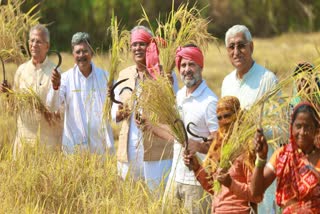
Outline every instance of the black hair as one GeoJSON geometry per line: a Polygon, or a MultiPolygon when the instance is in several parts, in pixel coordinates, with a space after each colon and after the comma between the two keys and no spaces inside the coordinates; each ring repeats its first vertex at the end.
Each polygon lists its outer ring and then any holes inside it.
{"type": "Polygon", "coordinates": [[[199,47],[194,44],[188,44],[183,46],[184,48],[189,47],[197,47],[197,48],[199,47]]]}
{"type": "Polygon", "coordinates": [[[296,119],[296,118],[298,114],[303,112],[304,113],[308,113],[312,116],[314,123],[315,127],[318,128],[319,126],[319,116],[316,111],[314,107],[312,105],[308,104],[302,104],[302,105],[295,109],[293,113],[291,123],[293,124],[296,119]]]}
{"type": "Polygon", "coordinates": [[[314,66],[311,64],[307,62],[303,62],[298,64],[293,72],[293,76],[295,76],[302,72],[306,72],[310,74],[312,74],[314,69],[314,66]]]}
{"type": "MultiPolygon", "coordinates": [[[[315,68],[311,63],[307,62],[303,62],[298,64],[293,72],[293,77],[297,76],[300,73],[305,72],[311,75],[312,75],[312,72],[313,74],[315,68]]],[[[315,77],[315,82],[317,85],[318,89],[320,89],[320,79],[317,77],[315,77]]]]}

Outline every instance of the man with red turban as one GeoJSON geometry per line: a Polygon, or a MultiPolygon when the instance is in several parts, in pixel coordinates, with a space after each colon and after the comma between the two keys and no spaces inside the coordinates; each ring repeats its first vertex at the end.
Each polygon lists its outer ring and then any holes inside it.
{"type": "MultiPolygon", "coordinates": [[[[218,99],[214,92],[207,87],[205,80],[202,79],[202,72],[204,65],[204,58],[201,50],[197,47],[193,45],[186,45],[188,46],[178,48],[176,52],[176,66],[178,67],[180,76],[185,86],[178,91],[176,100],[180,115],[185,125],[185,126],[191,122],[197,125],[192,127],[192,129],[195,134],[212,139],[218,129],[218,125],[216,115],[216,107],[218,99]]],[[[200,184],[197,180],[193,172],[186,167],[183,160],[183,154],[184,150],[182,144],[184,142],[174,142],[174,148],[173,163],[170,175],[170,180],[166,188],[166,200],[171,201],[178,199],[182,203],[183,207],[191,213],[200,213],[208,211],[210,208],[210,197],[205,195],[204,191],[200,184]]],[[[203,160],[207,154],[211,142],[203,142],[189,134],[189,153],[194,154],[199,158],[203,160]]]]}
{"type": "MultiPolygon", "coordinates": [[[[119,141],[117,154],[118,166],[118,172],[124,180],[128,174],[136,181],[141,179],[145,180],[151,190],[157,188],[164,177],[169,174],[172,162],[172,147],[170,143],[165,140],[155,136],[150,138],[145,136],[141,126],[141,121],[135,117],[131,110],[135,110],[135,105],[138,100],[133,101],[132,97],[138,97],[128,90],[123,91],[120,96],[119,94],[122,89],[128,87],[139,95],[141,91],[140,83],[145,79],[155,79],[160,73],[159,55],[157,45],[157,40],[153,38],[151,31],[147,28],[143,26],[137,26],[131,30],[131,51],[135,65],[129,67],[120,71],[118,81],[129,78],[116,89],[119,89],[115,91],[116,99],[121,101],[125,104],[114,104],[112,108],[112,114],[117,122],[122,122],[119,137],[119,141]]],[[[174,83],[174,90],[178,91],[177,78],[173,75],[174,83]]]]}

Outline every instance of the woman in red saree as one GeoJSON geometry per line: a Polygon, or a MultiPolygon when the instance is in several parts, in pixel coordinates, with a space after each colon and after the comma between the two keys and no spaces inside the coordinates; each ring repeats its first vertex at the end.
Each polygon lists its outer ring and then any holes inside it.
{"type": "Polygon", "coordinates": [[[289,143],[276,151],[266,165],[266,160],[268,148],[265,138],[261,130],[258,130],[255,138],[255,142],[257,154],[257,160],[251,182],[251,188],[254,195],[259,195],[265,191],[275,178],[277,178],[276,203],[282,208],[283,214],[300,213],[308,214],[313,213],[320,213],[320,151],[315,145],[315,137],[318,131],[319,125],[319,117],[313,105],[307,102],[303,102],[296,106],[292,115],[289,143]]]}

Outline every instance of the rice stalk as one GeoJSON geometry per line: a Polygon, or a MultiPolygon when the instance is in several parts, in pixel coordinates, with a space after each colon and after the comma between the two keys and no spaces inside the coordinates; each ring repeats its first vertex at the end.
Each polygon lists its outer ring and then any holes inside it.
{"type": "MultiPolygon", "coordinates": [[[[119,28],[119,24],[116,16],[114,16],[114,11],[112,14],[111,20],[111,24],[108,30],[111,36],[112,41],[110,57],[109,71],[109,75],[107,84],[108,88],[111,88],[113,84],[114,80],[114,78],[118,75],[120,63],[124,61],[126,55],[127,56],[128,51],[130,46],[130,35],[129,31],[123,30],[120,32],[119,28]]],[[[104,106],[104,112],[103,117],[107,120],[111,121],[111,113],[112,101],[111,101],[109,96],[107,96],[104,106]]]]}
{"type": "MultiPolygon", "coordinates": [[[[287,112],[290,99],[283,98],[280,93],[282,89],[289,86],[292,82],[292,77],[288,76],[258,100],[250,109],[239,114],[233,128],[223,142],[221,147],[219,163],[217,163],[218,167],[224,169],[224,171],[228,171],[235,159],[242,155],[246,165],[249,169],[253,169],[254,151],[253,139],[260,122],[264,130],[265,135],[272,135],[270,140],[268,140],[268,144],[276,149],[279,145],[279,144],[284,142],[288,135],[288,121],[289,123],[287,112]],[[261,105],[264,105],[263,115],[261,115],[261,105]]],[[[219,192],[221,187],[219,182],[215,180],[214,183],[214,191],[219,192]]]]}
{"type": "Polygon", "coordinates": [[[159,54],[160,62],[162,66],[164,72],[170,75],[175,66],[175,55],[176,51],[179,46],[183,46],[189,44],[193,44],[199,47],[203,51],[208,50],[208,43],[215,41],[216,38],[211,35],[207,30],[208,25],[209,21],[201,17],[201,10],[198,10],[195,5],[189,9],[188,3],[180,5],[176,12],[174,9],[174,0],[172,2],[172,9],[167,18],[165,23],[163,23],[159,20],[157,20],[158,25],[155,31],[152,30],[152,26],[147,14],[143,7],[143,18],[138,22],[146,21],[149,25],[151,30],[155,33],[155,38],[159,37],[165,40],[165,42],[158,42],[159,54]]]}
{"type": "Polygon", "coordinates": [[[302,78],[305,82],[305,84],[299,92],[296,87],[294,88],[295,96],[299,98],[298,100],[302,101],[306,101],[312,103],[315,107],[316,110],[319,115],[320,111],[320,78],[320,73],[319,69],[320,65],[314,67],[314,69],[309,72],[302,72],[297,75],[293,78],[296,83],[302,80],[302,78]]]}
{"type": "Polygon", "coordinates": [[[8,112],[12,112],[15,114],[23,112],[25,114],[35,114],[33,113],[47,114],[50,112],[49,110],[38,94],[31,88],[27,88],[19,91],[8,90],[7,94],[1,94],[2,96],[2,100],[6,107],[8,112]]]}
{"type": "Polygon", "coordinates": [[[159,124],[163,124],[168,126],[171,133],[176,139],[179,143],[183,144],[186,140],[184,134],[184,130],[181,123],[175,123],[176,119],[180,119],[180,115],[176,104],[176,100],[173,92],[171,84],[167,78],[161,75],[159,75],[156,80],[152,79],[148,79],[144,81],[141,85],[141,92],[140,96],[136,98],[138,100],[137,105],[135,110],[147,116],[147,117],[154,126],[159,126],[159,124]]]}
{"type": "MultiPolygon", "coordinates": [[[[259,99],[249,110],[244,112],[236,121],[233,129],[229,135],[222,144],[220,158],[220,162],[218,163],[218,167],[228,170],[235,159],[244,154],[244,162],[251,170],[253,167],[253,162],[248,159],[252,156],[254,148],[252,141],[257,128],[258,128],[261,105],[264,104],[265,108],[263,115],[262,126],[266,135],[271,132],[274,134],[271,139],[268,140],[268,144],[275,148],[281,143],[287,143],[287,139],[289,135],[289,124],[290,120],[289,105],[293,98],[298,96],[300,101],[307,101],[313,103],[319,114],[319,107],[320,101],[319,97],[320,93],[318,84],[315,80],[319,75],[318,66],[310,73],[303,72],[293,77],[291,71],[286,77],[268,92],[259,99]],[[295,88],[296,81],[303,78],[307,83],[303,89],[295,94],[294,93],[288,96],[282,96],[281,92],[289,88],[295,88]]],[[[214,185],[215,192],[220,190],[220,183],[215,180],[214,185]]]]}
{"type": "Polygon", "coordinates": [[[18,0],[12,0],[7,2],[8,4],[0,7],[0,39],[0,55],[5,61],[9,60],[15,62],[17,65],[26,60],[27,56],[23,52],[22,50],[27,51],[28,49],[27,41],[28,37],[28,32],[31,27],[38,23],[40,17],[39,12],[35,12],[36,7],[37,9],[38,4],[34,5],[27,13],[23,13],[20,8],[24,1],[18,0]]]}

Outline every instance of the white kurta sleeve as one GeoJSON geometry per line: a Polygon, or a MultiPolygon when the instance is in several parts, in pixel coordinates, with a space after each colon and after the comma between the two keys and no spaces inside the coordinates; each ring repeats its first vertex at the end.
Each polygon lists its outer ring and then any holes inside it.
{"type": "Polygon", "coordinates": [[[67,86],[67,79],[65,75],[62,75],[61,82],[61,84],[58,90],[54,90],[51,85],[48,95],[47,93],[47,95],[46,104],[50,111],[53,112],[57,111],[64,102],[65,101],[65,97],[67,86]]]}

